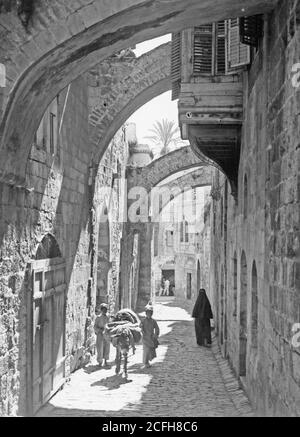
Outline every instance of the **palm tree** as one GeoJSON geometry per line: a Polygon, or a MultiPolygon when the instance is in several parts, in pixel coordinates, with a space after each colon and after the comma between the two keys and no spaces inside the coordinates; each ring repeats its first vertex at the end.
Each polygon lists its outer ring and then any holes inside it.
{"type": "Polygon", "coordinates": [[[171,121],[167,119],[162,119],[162,121],[156,121],[153,126],[153,128],[149,130],[153,135],[145,137],[145,138],[149,139],[158,145],[162,146],[160,153],[161,156],[169,152],[169,148],[172,143],[176,145],[181,142],[182,142],[181,138],[177,135],[179,133],[179,129],[176,125],[174,121],[171,121]]]}

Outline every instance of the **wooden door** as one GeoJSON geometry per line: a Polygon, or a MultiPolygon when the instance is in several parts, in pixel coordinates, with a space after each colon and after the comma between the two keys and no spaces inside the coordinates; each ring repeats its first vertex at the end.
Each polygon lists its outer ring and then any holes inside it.
{"type": "Polygon", "coordinates": [[[61,258],[34,261],[31,266],[32,280],[32,286],[30,316],[32,338],[30,342],[31,358],[29,363],[31,378],[32,413],[34,414],[42,405],[46,403],[61,386],[64,382],[65,376],[65,294],[66,287],[65,280],[65,264],[61,258]]]}

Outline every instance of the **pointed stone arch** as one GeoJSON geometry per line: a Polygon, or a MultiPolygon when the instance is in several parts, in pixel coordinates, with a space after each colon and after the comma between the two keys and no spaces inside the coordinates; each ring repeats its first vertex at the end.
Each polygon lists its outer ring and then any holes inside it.
{"type": "Polygon", "coordinates": [[[7,59],[7,85],[1,98],[0,107],[3,108],[0,127],[0,179],[17,184],[24,184],[26,162],[34,135],[37,129],[42,115],[53,98],[74,79],[102,60],[123,49],[134,45],[139,42],[195,25],[203,24],[241,15],[252,15],[269,10],[276,5],[276,0],[252,0],[250,5],[248,0],[225,0],[221,3],[215,0],[186,0],[184,5],[178,0],[162,2],[157,0],[141,2],[137,0],[101,2],[97,0],[76,2],[62,1],[58,2],[46,2],[33,10],[28,25],[24,26],[15,8],[1,11],[1,22],[6,24],[1,35],[0,57],[7,59]]]}
{"type": "Polygon", "coordinates": [[[40,260],[57,258],[61,258],[61,252],[58,244],[54,236],[49,233],[43,237],[37,248],[35,256],[35,260],[40,260]]]}

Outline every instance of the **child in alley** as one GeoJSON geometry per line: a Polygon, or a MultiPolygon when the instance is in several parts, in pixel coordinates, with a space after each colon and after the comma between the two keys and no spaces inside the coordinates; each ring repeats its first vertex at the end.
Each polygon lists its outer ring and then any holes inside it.
{"type": "Polygon", "coordinates": [[[109,317],[107,315],[108,308],[107,304],[103,303],[100,306],[100,314],[96,318],[94,328],[97,338],[96,342],[97,356],[97,360],[101,368],[104,358],[104,365],[107,366],[109,357],[110,349],[110,343],[109,339],[105,338],[104,333],[104,329],[106,325],[109,321],[109,317]]]}
{"type": "Polygon", "coordinates": [[[158,339],[160,331],[157,322],[152,318],[153,314],[153,305],[148,304],[145,309],[146,318],[142,322],[142,331],[143,337],[142,341],[143,345],[143,368],[147,368],[151,366],[150,363],[151,360],[156,357],[156,349],[158,346],[158,339]]]}

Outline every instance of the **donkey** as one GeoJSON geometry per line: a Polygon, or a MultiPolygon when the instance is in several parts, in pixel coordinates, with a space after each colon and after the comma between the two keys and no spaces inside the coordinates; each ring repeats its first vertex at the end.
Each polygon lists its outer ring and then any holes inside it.
{"type": "Polygon", "coordinates": [[[140,326],[140,321],[137,315],[131,310],[125,309],[118,312],[114,318],[114,321],[107,324],[105,330],[105,334],[110,340],[112,344],[116,349],[116,361],[115,359],[116,367],[115,372],[119,375],[121,368],[121,362],[123,356],[123,372],[125,379],[128,379],[128,358],[130,347],[132,348],[134,354],[136,349],[135,345],[140,341],[142,336],[140,326]]]}

